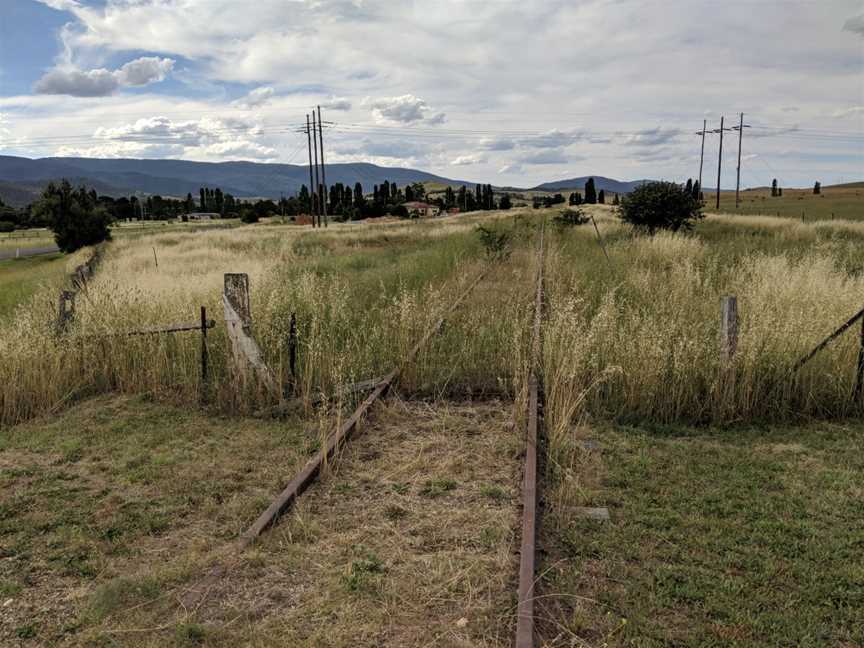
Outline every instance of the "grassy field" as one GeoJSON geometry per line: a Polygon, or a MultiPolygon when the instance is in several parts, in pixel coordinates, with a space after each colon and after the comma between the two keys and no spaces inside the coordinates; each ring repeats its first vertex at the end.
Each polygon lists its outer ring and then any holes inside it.
{"type": "MultiPolygon", "coordinates": [[[[736,209],[734,192],[721,192],[720,212],[733,214],[737,213],[776,216],[801,219],[803,214],[805,221],[819,220],[844,219],[858,221],[864,220],[864,187],[848,186],[824,187],[820,195],[814,195],[811,189],[784,189],[782,197],[771,197],[770,188],[752,189],[741,191],[741,205],[736,209]]],[[[716,192],[705,191],[706,210],[715,211],[716,192]]]]}
{"type": "Polygon", "coordinates": [[[42,291],[46,300],[50,297],[50,292],[55,290],[55,296],[66,279],[67,265],[65,256],[60,253],[27,258],[0,260],[0,322],[11,316],[17,306],[31,298],[38,291],[42,291]]]}
{"type": "Polygon", "coordinates": [[[863,428],[847,421],[863,412],[852,396],[859,340],[850,331],[795,375],[790,365],[862,306],[864,291],[864,223],[746,215],[711,215],[690,234],[637,236],[619,222],[609,206],[589,207],[609,259],[592,225],[563,228],[550,223],[559,210],[486,212],[426,221],[341,224],[319,231],[272,223],[226,230],[168,231],[120,238],[112,242],[67,338],[58,341],[52,330],[57,290],[47,287],[0,325],[0,504],[4,558],[0,575],[0,642],[27,645],[268,645],[274,637],[291,637],[297,645],[429,645],[508,645],[512,631],[520,441],[537,232],[545,221],[547,291],[543,362],[545,447],[541,628],[547,645],[766,645],[859,645],[862,561],[852,550],[862,527],[853,513],[861,494],[854,485],[863,428]],[[335,387],[381,374],[393,367],[457,294],[485,271],[474,293],[401,377],[395,394],[295,511],[255,547],[235,556],[230,544],[351,407],[335,387]],[[219,297],[225,271],[250,274],[254,333],[285,394],[305,401],[282,422],[247,418],[279,398],[231,371],[219,297]],[[212,386],[202,406],[198,335],[129,338],[104,334],[196,318],[201,304],[220,324],[209,334],[212,386]],[[719,299],[737,294],[740,316],[739,352],[728,367],[719,360],[719,299]],[[479,223],[510,239],[504,259],[492,260],[475,230],[479,223]],[[297,377],[287,367],[290,315],[297,315],[300,347],[297,377]],[[608,506],[612,522],[586,522],[573,511],[576,506],[608,506]],[[585,450],[586,437],[601,449],[585,450]]]}
{"type": "Polygon", "coordinates": [[[580,426],[573,435],[596,442],[599,449],[582,452],[578,464],[579,491],[564,505],[555,507],[545,519],[541,596],[543,646],[761,646],[843,647],[864,645],[864,561],[861,554],[862,532],[860,477],[864,464],[859,448],[864,441],[864,426],[857,420],[789,427],[773,425],[698,429],[676,426],[580,426]],[[611,520],[605,523],[579,516],[573,507],[608,507],[611,520]]]}
{"type": "MultiPolygon", "coordinates": [[[[257,512],[317,445],[317,434],[306,432],[300,422],[226,419],[154,402],[145,397],[93,399],[60,416],[5,430],[0,439],[0,598],[9,604],[0,607],[0,645],[54,645],[68,641],[77,646],[87,641],[79,634],[110,619],[134,605],[157,597],[196,577],[225,545],[249,522],[250,512],[257,512]]],[[[101,645],[128,645],[125,633],[108,633],[103,636],[101,645]]],[[[166,645],[147,636],[145,645],[166,645]]],[[[171,630],[183,633],[183,623],[171,630]]]]}

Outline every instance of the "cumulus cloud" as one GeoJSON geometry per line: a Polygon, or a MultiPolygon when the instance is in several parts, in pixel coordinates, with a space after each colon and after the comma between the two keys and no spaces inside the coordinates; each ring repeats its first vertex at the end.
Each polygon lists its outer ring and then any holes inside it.
{"type": "Polygon", "coordinates": [[[864,106],[854,106],[849,108],[836,111],[832,113],[832,117],[837,118],[843,118],[855,116],[864,114],[864,106]]]}
{"type": "Polygon", "coordinates": [[[512,139],[504,137],[488,137],[480,140],[480,147],[489,151],[500,151],[511,150],[515,147],[515,143],[512,139]]]}
{"type": "Polygon", "coordinates": [[[358,142],[338,144],[333,150],[338,154],[355,158],[371,157],[398,159],[414,159],[427,157],[428,152],[426,148],[417,143],[398,140],[364,138],[358,142]]]}
{"type": "Polygon", "coordinates": [[[322,108],[339,111],[346,111],[350,110],[352,106],[352,102],[346,98],[342,97],[331,96],[328,99],[321,103],[322,108]]]}
{"type": "Polygon", "coordinates": [[[172,70],[175,62],[170,58],[148,57],[141,57],[125,64],[118,70],[114,74],[120,86],[142,86],[163,81],[172,70]]]}
{"type": "Polygon", "coordinates": [[[85,71],[70,65],[59,66],[49,71],[35,83],[34,90],[37,94],[59,94],[80,97],[92,97],[107,96],[113,94],[122,87],[139,87],[164,80],[173,68],[174,62],[171,58],[143,57],[127,63],[117,70],[101,68],[85,71]]]}
{"type": "Polygon", "coordinates": [[[511,164],[507,164],[498,169],[498,174],[519,174],[523,172],[523,168],[520,164],[512,163],[511,164]]]}
{"type": "Polygon", "coordinates": [[[657,146],[667,144],[678,139],[685,131],[675,128],[666,128],[658,127],[651,129],[646,129],[627,134],[622,135],[621,139],[624,144],[643,146],[657,146]]]}
{"type": "Polygon", "coordinates": [[[256,125],[239,119],[221,119],[206,117],[199,120],[175,121],[163,116],[154,116],[118,126],[97,128],[93,137],[101,143],[83,149],[64,147],[57,155],[69,155],[73,154],[90,157],[117,157],[136,155],[147,157],[170,156],[243,159],[263,161],[276,159],[277,150],[258,141],[261,129],[256,125]]]}
{"type": "Polygon", "coordinates": [[[252,90],[244,97],[234,102],[234,105],[242,109],[250,109],[262,107],[268,103],[274,95],[274,88],[267,86],[262,86],[252,90]]]}
{"type": "Polygon", "coordinates": [[[380,98],[375,100],[367,99],[363,102],[370,107],[374,118],[379,123],[413,124],[421,122],[431,124],[439,124],[444,122],[446,117],[444,113],[435,111],[422,99],[411,94],[406,94],[401,96],[380,98]]]}
{"type": "Polygon", "coordinates": [[[562,164],[571,161],[572,157],[568,157],[564,150],[560,148],[552,148],[526,154],[517,159],[519,163],[533,165],[556,164],[562,164]]]}
{"type": "Polygon", "coordinates": [[[458,156],[449,163],[454,166],[463,166],[479,164],[487,162],[487,156],[476,153],[474,154],[467,154],[458,156]]]}
{"type": "Polygon", "coordinates": [[[106,69],[96,69],[84,72],[75,68],[55,68],[47,73],[36,82],[33,90],[38,94],[60,94],[81,97],[93,97],[106,96],[114,93],[119,87],[118,81],[113,72],[106,69]]]}
{"type": "Polygon", "coordinates": [[[572,131],[567,132],[556,129],[553,129],[537,135],[527,137],[520,140],[522,146],[533,148],[556,148],[569,145],[574,143],[580,139],[580,135],[576,132],[572,131]]]}
{"type": "Polygon", "coordinates": [[[864,38],[864,14],[861,15],[855,16],[849,19],[844,23],[843,30],[858,34],[864,38]]]}

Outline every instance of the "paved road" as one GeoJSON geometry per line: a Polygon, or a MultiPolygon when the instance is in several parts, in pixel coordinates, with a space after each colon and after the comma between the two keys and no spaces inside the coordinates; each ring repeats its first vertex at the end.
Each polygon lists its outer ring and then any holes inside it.
{"type": "Polygon", "coordinates": [[[0,250],[0,260],[20,257],[22,258],[59,252],[59,248],[55,245],[50,246],[26,248],[0,250]]]}

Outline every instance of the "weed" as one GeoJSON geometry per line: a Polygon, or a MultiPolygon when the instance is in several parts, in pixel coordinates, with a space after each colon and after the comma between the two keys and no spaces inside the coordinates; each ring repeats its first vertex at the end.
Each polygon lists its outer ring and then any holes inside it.
{"type": "MultiPolygon", "coordinates": [[[[352,562],[346,574],[343,575],[343,582],[349,591],[356,592],[366,588],[369,585],[371,576],[383,573],[385,569],[383,562],[374,554],[370,552],[365,552],[363,557],[352,562]]],[[[364,551],[362,547],[358,547],[357,550],[364,551]]]]}
{"type": "Polygon", "coordinates": [[[487,257],[496,260],[504,260],[510,256],[510,234],[505,231],[491,229],[481,225],[476,227],[476,231],[479,236],[487,257]]]}
{"type": "Polygon", "coordinates": [[[179,646],[190,647],[203,645],[206,639],[207,635],[206,629],[202,625],[196,624],[182,624],[177,627],[175,633],[176,640],[179,646]]]}
{"type": "Polygon", "coordinates": [[[435,498],[453,490],[458,486],[456,481],[449,479],[444,478],[440,479],[432,480],[426,482],[424,486],[420,491],[420,495],[431,498],[435,498]]]}
{"type": "Polygon", "coordinates": [[[498,501],[505,501],[510,499],[510,493],[505,489],[496,485],[483,485],[480,490],[481,494],[485,497],[498,501]]]}

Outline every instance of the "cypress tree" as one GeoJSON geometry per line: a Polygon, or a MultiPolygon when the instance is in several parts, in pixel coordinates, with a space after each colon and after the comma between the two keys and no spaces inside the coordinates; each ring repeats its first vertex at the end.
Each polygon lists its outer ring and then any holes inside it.
{"type": "Polygon", "coordinates": [[[364,204],[364,199],[362,186],[360,182],[356,182],[354,188],[354,205],[358,208],[364,204]]]}
{"type": "Polygon", "coordinates": [[[772,182],[771,196],[774,197],[778,196],[778,183],[776,177],[772,182]]]}
{"type": "Polygon", "coordinates": [[[586,183],[585,188],[585,195],[584,202],[587,204],[597,204],[597,196],[595,187],[595,183],[593,177],[590,177],[586,183]]]}
{"type": "Polygon", "coordinates": [[[601,204],[605,204],[605,190],[601,189],[598,196],[598,203],[601,204]]]}
{"type": "Polygon", "coordinates": [[[203,212],[207,211],[206,210],[205,189],[202,186],[199,190],[200,196],[200,210],[203,212]]]}
{"type": "Polygon", "coordinates": [[[813,191],[814,195],[818,195],[821,194],[821,183],[817,180],[814,185],[814,187],[813,191]]]}
{"type": "Polygon", "coordinates": [[[693,181],[689,177],[686,183],[685,190],[687,193],[692,195],[693,185],[693,181]]]}
{"type": "Polygon", "coordinates": [[[693,198],[698,200],[702,199],[701,187],[699,182],[700,181],[696,180],[693,186],[692,193],[693,198]]]}
{"type": "Polygon", "coordinates": [[[613,198],[613,200],[612,205],[617,206],[620,204],[619,195],[616,193],[613,198]]]}

